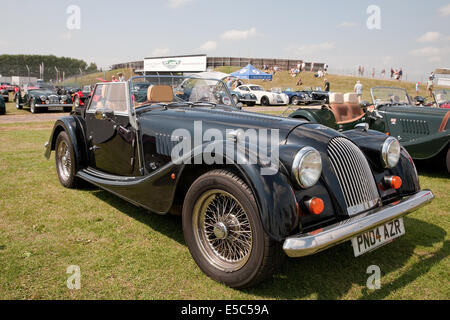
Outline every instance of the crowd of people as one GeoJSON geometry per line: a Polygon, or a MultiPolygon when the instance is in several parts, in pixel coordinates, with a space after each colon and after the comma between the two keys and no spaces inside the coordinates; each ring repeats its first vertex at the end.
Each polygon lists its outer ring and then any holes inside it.
{"type": "MultiPolygon", "coordinates": [[[[398,68],[394,69],[395,68],[391,67],[390,72],[390,79],[401,81],[403,78],[403,72],[402,68],[398,68]]],[[[365,74],[365,70],[364,66],[359,65],[361,66],[358,66],[357,73],[359,77],[363,77],[367,74],[365,74]]],[[[380,78],[385,78],[386,76],[386,69],[383,68],[380,73],[380,78]]],[[[372,68],[370,75],[373,79],[374,78],[376,77],[376,68],[372,68]]],[[[368,72],[367,76],[369,76],[368,72]]]]}

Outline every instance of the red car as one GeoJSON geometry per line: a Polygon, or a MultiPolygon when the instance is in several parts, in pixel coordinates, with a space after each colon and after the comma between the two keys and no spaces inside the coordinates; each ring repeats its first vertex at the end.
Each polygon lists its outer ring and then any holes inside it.
{"type": "Polygon", "coordinates": [[[15,86],[14,86],[9,83],[1,83],[0,86],[0,96],[2,96],[5,102],[8,102],[9,100],[9,93],[15,91],[15,86]]]}
{"type": "Polygon", "coordinates": [[[92,95],[92,90],[91,86],[87,85],[83,87],[83,89],[77,92],[72,95],[72,100],[75,108],[80,106],[84,106],[92,95]]]}

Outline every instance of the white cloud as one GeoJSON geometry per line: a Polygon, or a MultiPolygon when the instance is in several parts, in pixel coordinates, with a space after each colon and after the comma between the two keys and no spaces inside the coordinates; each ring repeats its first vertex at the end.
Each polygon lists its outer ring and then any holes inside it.
{"type": "Polygon", "coordinates": [[[183,6],[192,1],[193,0],[168,0],[168,4],[170,8],[178,8],[183,6]]]}
{"type": "Polygon", "coordinates": [[[345,21],[343,22],[338,25],[339,27],[348,28],[353,28],[358,26],[358,23],[354,22],[345,21]]]}
{"type": "Polygon", "coordinates": [[[152,56],[164,56],[169,54],[170,53],[170,49],[168,48],[155,48],[152,52],[152,56]]]}
{"type": "Polygon", "coordinates": [[[426,33],[417,39],[418,42],[435,42],[439,40],[442,36],[439,32],[428,32],[426,33]]]}
{"type": "Polygon", "coordinates": [[[227,31],[221,35],[221,38],[227,40],[243,40],[249,38],[249,37],[257,35],[257,31],[254,27],[247,30],[231,30],[227,31]]]}
{"type": "Polygon", "coordinates": [[[439,48],[430,46],[426,47],[420,48],[419,49],[415,49],[410,51],[409,54],[413,56],[427,59],[428,61],[433,63],[442,61],[442,57],[445,56],[450,53],[450,47],[439,48]]]}
{"type": "Polygon", "coordinates": [[[438,9],[438,12],[441,17],[445,17],[450,16],[450,4],[448,4],[438,9]]]}
{"type": "Polygon", "coordinates": [[[299,53],[306,54],[314,54],[333,49],[335,47],[335,43],[333,42],[323,42],[325,43],[314,44],[304,45],[300,47],[299,47],[295,50],[299,53]]]}
{"type": "Polygon", "coordinates": [[[200,48],[200,50],[205,51],[211,51],[215,50],[218,46],[217,42],[213,41],[206,41],[200,48]]]}
{"type": "Polygon", "coordinates": [[[59,38],[62,40],[67,40],[67,41],[72,39],[72,32],[68,31],[67,31],[65,32],[64,32],[60,34],[59,33],[59,38]]]}

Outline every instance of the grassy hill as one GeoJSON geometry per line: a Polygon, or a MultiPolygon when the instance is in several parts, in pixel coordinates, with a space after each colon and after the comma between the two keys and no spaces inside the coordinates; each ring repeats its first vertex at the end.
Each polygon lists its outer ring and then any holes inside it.
{"type": "MultiPolygon", "coordinates": [[[[353,92],[354,86],[357,80],[360,80],[363,86],[363,99],[370,101],[370,88],[378,86],[401,87],[406,89],[411,97],[416,97],[415,87],[415,83],[411,82],[382,79],[361,78],[350,76],[328,74],[326,77],[330,83],[330,90],[333,92],[340,92],[342,93],[353,92]]],[[[298,90],[306,88],[319,86],[323,88],[324,84],[323,78],[318,79],[314,77],[314,73],[310,72],[303,72],[293,79],[288,72],[285,71],[277,73],[272,81],[251,80],[251,83],[259,84],[260,85],[267,89],[279,87],[283,89],[290,88],[294,90],[298,90]],[[296,86],[299,76],[302,80],[303,84],[302,86],[296,86]]],[[[237,71],[239,67],[220,67],[215,70],[226,73],[231,73],[237,71]]],[[[426,85],[422,83],[419,93],[420,96],[426,97],[426,85]]]]}
{"type": "Polygon", "coordinates": [[[135,75],[132,69],[128,68],[124,69],[118,69],[102,72],[93,73],[85,75],[81,77],[75,77],[68,79],[61,84],[64,85],[69,85],[76,84],[79,86],[95,84],[101,81],[97,78],[102,78],[109,81],[111,80],[114,74],[118,79],[117,73],[122,72],[127,80],[132,76],[135,75]]]}
{"type": "MultiPolygon", "coordinates": [[[[330,88],[332,92],[339,92],[343,93],[352,92],[356,81],[360,80],[363,86],[363,99],[371,101],[370,92],[370,88],[377,86],[392,86],[405,88],[412,97],[416,96],[415,87],[415,83],[411,82],[382,79],[361,78],[350,76],[328,74],[326,77],[330,83],[330,88]]],[[[290,88],[297,90],[318,86],[323,87],[324,83],[323,78],[318,79],[314,77],[314,73],[310,72],[303,72],[293,79],[287,71],[283,71],[276,74],[273,81],[252,80],[251,82],[262,86],[267,89],[279,87],[283,89],[290,88]],[[302,80],[303,86],[296,86],[299,76],[302,80]]],[[[122,72],[128,80],[134,74],[132,69],[117,69],[104,72],[94,73],[86,75],[82,77],[72,78],[67,80],[62,84],[78,84],[79,86],[98,83],[98,78],[103,78],[110,81],[113,74],[117,77],[117,73],[122,72]]],[[[238,67],[219,67],[214,70],[226,73],[231,73],[238,70],[238,67]]],[[[418,94],[426,98],[426,86],[423,83],[418,94]]]]}

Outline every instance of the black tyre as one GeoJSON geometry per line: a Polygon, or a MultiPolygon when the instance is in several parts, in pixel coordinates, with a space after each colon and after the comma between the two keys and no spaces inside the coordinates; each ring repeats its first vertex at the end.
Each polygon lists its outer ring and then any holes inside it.
{"type": "Polygon", "coordinates": [[[269,106],[270,102],[268,97],[265,96],[261,98],[261,105],[264,106],[269,106]]]}
{"type": "Polygon", "coordinates": [[[255,106],[255,102],[249,102],[245,104],[249,107],[251,107],[255,106]]]}
{"type": "Polygon", "coordinates": [[[32,98],[30,102],[30,109],[31,113],[33,113],[34,114],[39,112],[39,110],[40,109],[36,108],[35,104],[35,100],[32,98]]]}
{"type": "Polygon", "coordinates": [[[184,202],[182,215],[184,236],[192,257],[203,272],[213,279],[234,288],[249,287],[271,275],[282,257],[282,253],[280,244],[271,240],[264,231],[260,220],[257,203],[251,189],[237,176],[227,170],[214,170],[199,177],[192,185],[188,191],[184,202]]]}
{"type": "Polygon", "coordinates": [[[62,185],[67,188],[76,188],[79,184],[80,181],[78,177],[75,176],[76,172],[76,161],[74,152],[72,144],[66,132],[62,131],[58,136],[56,140],[55,149],[55,157],[56,167],[58,175],[59,180],[62,185]]]}
{"type": "Polygon", "coordinates": [[[16,109],[20,109],[18,110],[22,109],[22,105],[21,107],[19,100],[19,97],[16,97],[15,102],[16,100],[16,109]]]}
{"type": "Polygon", "coordinates": [[[80,106],[80,98],[79,96],[75,96],[73,103],[74,108],[76,108],[80,106]]]}

